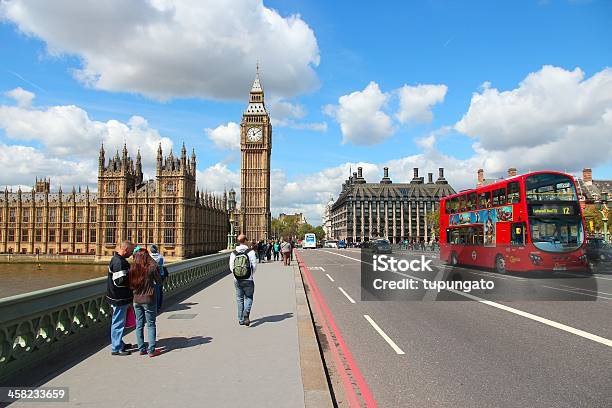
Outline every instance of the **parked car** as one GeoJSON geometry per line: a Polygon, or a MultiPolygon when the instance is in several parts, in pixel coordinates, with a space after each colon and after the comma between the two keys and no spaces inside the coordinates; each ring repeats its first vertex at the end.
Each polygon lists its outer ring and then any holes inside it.
{"type": "Polygon", "coordinates": [[[612,272],[612,246],[601,238],[589,237],[591,238],[587,238],[586,249],[586,253],[589,267],[592,271],[603,272],[612,272]]]}
{"type": "Polygon", "coordinates": [[[339,240],[337,244],[337,248],[342,249],[346,249],[347,247],[346,241],[342,240],[339,240]]]}
{"type": "Polygon", "coordinates": [[[378,254],[392,254],[392,249],[391,245],[389,241],[385,239],[375,239],[377,240],[366,241],[360,244],[363,250],[378,254]]]}
{"type": "Polygon", "coordinates": [[[338,248],[338,241],[332,240],[326,240],[324,246],[326,248],[338,248]]]}

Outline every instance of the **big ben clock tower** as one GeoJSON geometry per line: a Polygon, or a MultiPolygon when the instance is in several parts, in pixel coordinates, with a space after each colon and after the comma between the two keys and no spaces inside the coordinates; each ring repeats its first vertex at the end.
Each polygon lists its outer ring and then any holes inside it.
{"type": "Polygon", "coordinates": [[[265,107],[263,89],[260,82],[258,67],[250,93],[248,106],[242,117],[241,124],[241,192],[240,206],[241,216],[241,231],[250,240],[269,239],[271,226],[270,199],[270,163],[272,139],[272,129],[269,115],[265,107]]]}

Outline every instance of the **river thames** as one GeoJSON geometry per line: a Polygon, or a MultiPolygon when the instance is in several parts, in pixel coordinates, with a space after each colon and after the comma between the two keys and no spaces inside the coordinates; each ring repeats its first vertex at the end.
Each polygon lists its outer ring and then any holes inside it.
{"type": "Polygon", "coordinates": [[[80,281],[99,277],[106,276],[107,264],[92,264],[86,265],[80,264],[49,264],[41,263],[40,265],[35,263],[2,263],[0,266],[0,298],[11,296],[80,281]]]}

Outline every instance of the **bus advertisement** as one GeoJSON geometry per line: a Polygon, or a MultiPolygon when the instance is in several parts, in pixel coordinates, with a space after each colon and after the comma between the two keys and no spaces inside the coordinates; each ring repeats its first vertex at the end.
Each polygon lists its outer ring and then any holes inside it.
{"type": "Polygon", "coordinates": [[[306,236],[305,237],[302,245],[303,249],[315,249],[316,247],[316,235],[313,233],[308,233],[304,235],[306,236]]]}
{"type": "Polygon", "coordinates": [[[585,227],[573,176],[558,172],[533,172],[462,192],[440,199],[440,259],[450,264],[493,268],[500,273],[536,271],[584,270],[588,267],[583,246],[585,239],[585,227]]]}

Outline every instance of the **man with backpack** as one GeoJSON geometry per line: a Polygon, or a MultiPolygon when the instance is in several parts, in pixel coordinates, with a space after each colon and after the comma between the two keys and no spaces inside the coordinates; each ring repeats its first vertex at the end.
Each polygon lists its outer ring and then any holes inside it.
{"type": "Polygon", "coordinates": [[[238,244],[235,251],[230,255],[229,266],[234,276],[234,283],[236,292],[238,324],[249,326],[250,322],[249,316],[253,301],[254,287],[254,280],[253,278],[257,263],[257,258],[254,250],[250,249],[246,244],[247,238],[243,233],[237,237],[238,244]]]}

